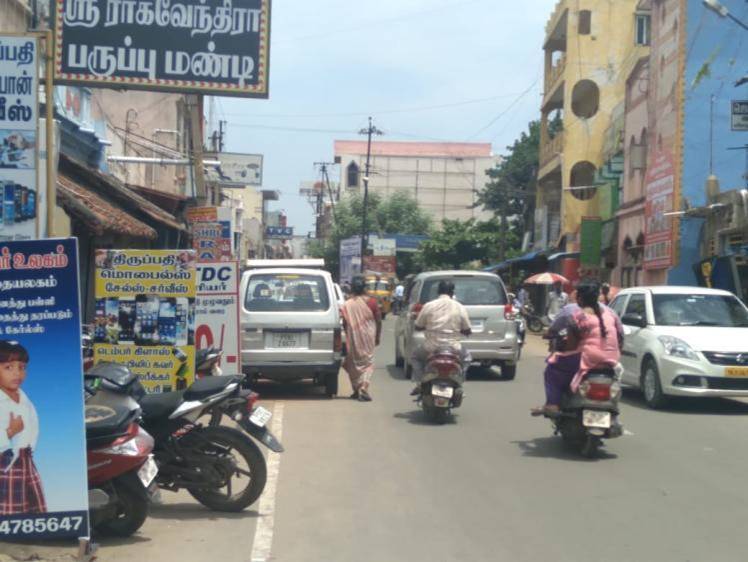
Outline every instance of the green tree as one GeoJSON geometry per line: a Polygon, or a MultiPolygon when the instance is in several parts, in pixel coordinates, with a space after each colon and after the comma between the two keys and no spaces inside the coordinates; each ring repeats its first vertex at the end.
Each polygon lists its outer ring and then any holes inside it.
{"type": "MultiPolygon", "coordinates": [[[[531,121],[527,132],[522,133],[512,146],[507,147],[508,153],[501,163],[486,172],[491,179],[479,195],[479,204],[492,211],[498,219],[500,232],[510,234],[501,238],[498,257],[501,261],[506,258],[510,250],[519,250],[523,234],[531,224],[534,210],[536,181],[539,165],[540,122],[531,121]]],[[[561,128],[558,116],[551,125],[554,130],[561,128]]]]}
{"type": "MultiPolygon", "coordinates": [[[[472,219],[465,221],[445,219],[442,224],[442,229],[432,234],[431,238],[423,243],[420,248],[421,265],[426,269],[466,269],[473,268],[477,265],[486,266],[495,261],[499,258],[499,248],[502,237],[499,220],[495,219],[483,222],[472,219]]],[[[509,231],[507,243],[510,248],[517,245],[516,235],[509,231]]]]}
{"type": "MultiPolygon", "coordinates": [[[[396,193],[384,199],[376,194],[369,194],[367,208],[368,231],[382,236],[388,234],[430,234],[432,223],[430,216],[418,206],[416,200],[404,193],[396,193]]],[[[363,210],[363,196],[355,195],[343,199],[336,205],[335,218],[331,234],[327,239],[311,241],[309,248],[310,255],[324,259],[329,270],[336,273],[339,268],[339,245],[341,240],[361,234],[363,210]]],[[[399,267],[397,273],[401,276],[411,272],[399,267]]],[[[412,264],[412,259],[399,260],[403,265],[412,264]]],[[[409,265],[408,269],[414,265],[409,265]]]]}

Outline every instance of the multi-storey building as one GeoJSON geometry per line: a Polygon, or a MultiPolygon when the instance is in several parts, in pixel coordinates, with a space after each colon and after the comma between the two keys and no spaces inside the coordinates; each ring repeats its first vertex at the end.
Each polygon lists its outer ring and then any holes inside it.
{"type": "MultiPolygon", "coordinates": [[[[428,212],[438,224],[443,219],[488,219],[493,215],[476,206],[478,193],[489,180],[486,171],[500,162],[500,157],[493,155],[491,145],[486,143],[396,142],[375,140],[371,147],[369,191],[386,197],[401,191],[415,198],[421,208],[428,212]]],[[[349,193],[363,190],[363,180],[367,151],[367,141],[335,141],[335,158],[341,167],[341,185],[344,191],[349,193]]]]}

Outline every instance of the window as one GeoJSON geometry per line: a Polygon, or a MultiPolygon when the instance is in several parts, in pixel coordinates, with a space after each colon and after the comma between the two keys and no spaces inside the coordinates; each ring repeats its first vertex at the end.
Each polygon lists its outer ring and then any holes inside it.
{"type": "Polygon", "coordinates": [[[703,326],[726,327],[748,327],[748,309],[734,296],[699,294],[658,294],[653,296],[653,305],[655,316],[655,324],[662,326],[703,326]]]}
{"type": "Polygon", "coordinates": [[[650,44],[650,15],[636,15],[636,44],[639,45],[645,45],[645,46],[650,44]]]}
{"type": "Polygon", "coordinates": [[[626,295],[620,295],[615,298],[609,307],[620,317],[623,315],[623,311],[626,303],[627,297],[626,295]]]}
{"type": "Polygon", "coordinates": [[[646,319],[646,303],[644,294],[633,294],[630,298],[627,306],[625,310],[625,315],[633,314],[638,315],[646,319]]]}
{"type": "MultiPolygon", "coordinates": [[[[478,305],[503,305],[507,303],[506,294],[498,278],[462,276],[446,279],[455,283],[455,299],[465,306],[478,305]]],[[[421,295],[420,302],[424,304],[438,298],[438,285],[445,278],[430,278],[425,281],[421,295]]]]}
{"type": "Polygon", "coordinates": [[[575,163],[571,170],[570,179],[571,194],[577,199],[582,200],[592,199],[595,196],[597,189],[595,182],[596,167],[591,162],[585,161],[575,163]]]}
{"type": "Polygon", "coordinates": [[[600,94],[597,84],[593,80],[583,79],[575,84],[572,91],[572,111],[578,117],[585,119],[593,117],[597,113],[599,108],[600,94]]]}
{"type": "Polygon", "coordinates": [[[347,168],[347,187],[359,187],[359,179],[360,171],[359,167],[355,162],[351,162],[347,168]]]}
{"type": "Polygon", "coordinates": [[[589,35],[591,32],[591,10],[580,10],[579,14],[579,18],[578,33],[581,35],[589,35]]]}
{"type": "Polygon", "coordinates": [[[245,297],[245,307],[247,311],[264,312],[304,312],[325,311],[329,309],[330,302],[324,277],[318,275],[272,273],[251,275],[245,297]]]}

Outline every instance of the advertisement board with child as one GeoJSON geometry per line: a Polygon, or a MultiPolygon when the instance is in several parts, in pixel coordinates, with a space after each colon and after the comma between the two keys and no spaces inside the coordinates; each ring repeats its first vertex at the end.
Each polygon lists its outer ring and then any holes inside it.
{"type": "Polygon", "coordinates": [[[88,501],[82,370],[77,241],[72,239],[9,242],[0,244],[0,430],[0,540],[42,537],[88,537],[88,501]]]}
{"type": "Polygon", "coordinates": [[[139,378],[149,392],[167,392],[186,388],[194,380],[196,268],[195,251],[186,250],[97,250],[96,255],[96,310],[94,324],[94,359],[96,363],[104,361],[127,365],[139,378]]]}

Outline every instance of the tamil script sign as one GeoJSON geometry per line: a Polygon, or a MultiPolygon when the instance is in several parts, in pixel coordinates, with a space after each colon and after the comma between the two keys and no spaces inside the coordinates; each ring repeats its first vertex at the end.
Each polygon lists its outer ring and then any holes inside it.
{"type": "Polygon", "coordinates": [[[267,226],[265,233],[265,238],[286,239],[293,237],[293,227],[267,226]]]}
{"type": "Polygon", "coordinates": [[[38,196],[38,104],[37,100],[39,59],[38,44],[35,38],[19,36],[0,36],[0,240],[29,240],[37,238],[38,196]]]}
{"type": "Polygon", "coordinates": [[[205,175],[206,181],[225,188],[243,188],[247,186],[262,186],[262,176],[263,156],[254,154],[217,153],[216,158],[221,164],[215,167],[206,167],[205,175]]]}
{"type": "Polygon", "coordinates": [[[237,374],[241,372],[239,306],[239,283],[240,277],[238,261],[226,262],[197,263],[197,294],[195,312],[196,318],[195,341],[198,350],[214,347],[224,351],[219,363],[225,374],[237,374]]]}
{"type": "Polygon", "coordinates": [[[339,272],[339,281],[341,284],[346,283],[351,283],[353,276],[361,273],[361,237],[355,236],[340,241],[339,262],[340,271],[339,272]]]}
{"type": "Polygon", "coordinates": [[[184,0],[180,2],[169,0],[57,0],[55,19],[55,82],[85,85],[182,92],[194,92],[268,98],[268,75],[271,1],[267,0],[184,0]]]}

